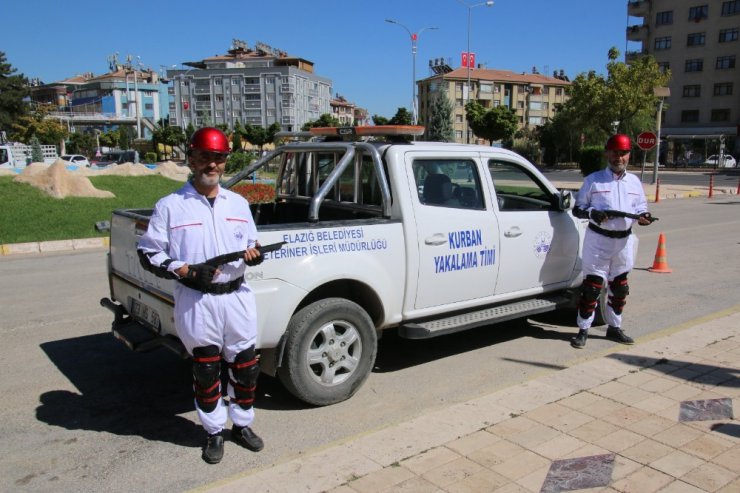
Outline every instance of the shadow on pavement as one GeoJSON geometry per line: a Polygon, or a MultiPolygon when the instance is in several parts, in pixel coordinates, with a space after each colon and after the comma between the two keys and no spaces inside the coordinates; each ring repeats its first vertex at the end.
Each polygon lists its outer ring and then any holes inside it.
{"type": "Polygon", "coordinates": [[[190,362],[164,351],[141,354],[131,352],[109,334],[105,333],[44,343],[40,347],[80,393],[63,390],[52,390],[42,394],[35,414],[40,421],[72,430],[78,429],[106,432],[121,435],[137,435],[147,439],[194,447],[199,446],[202,438],[200,426],[190,420],[177,415],[193,410],[190,370],[190,362]]]}

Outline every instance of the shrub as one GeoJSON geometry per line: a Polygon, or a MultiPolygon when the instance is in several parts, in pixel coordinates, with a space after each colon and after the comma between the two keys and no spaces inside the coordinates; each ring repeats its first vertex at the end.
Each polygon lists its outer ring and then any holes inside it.
{"type": "Polygon", "coordinates": [[[276,193],[273,186],[265,184],[241,183],[230,188],[232,191],[241,195],[247,199],[250,204],[267,203],[272,203],[275,199],[276,193]]]}
{"type": "Polygon", "coordinates": [[[234,174],[240,171],[245,168],[254,160],[254,156],[251,154],[239,151],[230,154],[227,161],[225,171],[226,174],[234,174]]]}
{"type": "Polygon", "coordinates": [[[157,161],[157,153],[153,152],[146,152],[144,158],[145,163],[153,163],[157,161]]]}
{"type": "Polygon", "coordinates": [[[606,168],[606,161],[603,147],[599,146],[588,146],[581,149],[579,157],[579,165],[581,172],[584,177],[594,172],[606,168]]]}

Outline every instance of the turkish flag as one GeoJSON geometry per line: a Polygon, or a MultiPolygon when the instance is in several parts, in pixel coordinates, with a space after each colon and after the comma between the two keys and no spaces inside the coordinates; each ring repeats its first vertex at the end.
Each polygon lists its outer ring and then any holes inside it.
{"type": "Polygon", "coordinates": [[[467,67],[468,65],[468,53],[466,52],[462,52],[461,57],[461,66],[463,67],[467,67]]]}
{"type": "Polygon", "coordinates": [[[471,68],[475,68],[475,54],[473,53],[468,53],[468,61],[469,65],[471,68]]]}
{"type": "Polygon", "coordinates": [[[188,110],[189,108],[189,102],[184,102],[183,105],[184,110],[188,110]]]}

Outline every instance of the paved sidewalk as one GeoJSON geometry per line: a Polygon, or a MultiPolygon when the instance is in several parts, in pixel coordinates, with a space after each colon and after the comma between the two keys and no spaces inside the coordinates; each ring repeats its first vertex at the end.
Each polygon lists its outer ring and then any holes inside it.
{"type": "Polygon", "coordinates": [[[657,492],[740,492],[740,424],[733,413],[740,407],[740,305],[720,313],[638,340],[636,346],[613,345],[609,353],[563,370],[547,372],[536,379],[403,422],[342,441],[265,469],[249,472],[200,489],[212,492],[317,492],[344,493],[371,492],[529,492],[592,491],[648,493],[657,492]]]}

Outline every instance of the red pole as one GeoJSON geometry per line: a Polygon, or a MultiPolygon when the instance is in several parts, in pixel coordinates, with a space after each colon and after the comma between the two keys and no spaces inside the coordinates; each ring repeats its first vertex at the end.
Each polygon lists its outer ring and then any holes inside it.
{"type": "Polygon", "coordinates": [[[714,175],[710,174],[709,187],[708,197],[710,200],[713,196],[713,176],[714,175]]]}
{"type": "Polygon", "coordinates": [[[736,193],[736,195],[740,195],[740,177],[738,180],[738,185],[736,193]]]}
{"type": "Polygon", "coordinates": [[[657,178],[656,181],[655,201],[655,203],[659,202],[660,199],[659,194],[659,190],[660,178],[657,178]]]}

